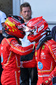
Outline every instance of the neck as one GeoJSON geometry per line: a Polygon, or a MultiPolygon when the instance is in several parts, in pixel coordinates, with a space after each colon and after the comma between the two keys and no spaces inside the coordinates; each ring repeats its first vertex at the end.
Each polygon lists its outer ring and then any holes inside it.
{"type": "Polygon", "coordinates": [[[31,18],[31,17],[28,19],[24,19],[24,23],[25,21],[27,23],[31,18]]]}
{"type": "Polygon", "coordinates": [[[27,22],[30,20],[25,20],[24,18],[24,22],[28,23],[27,22]]]}

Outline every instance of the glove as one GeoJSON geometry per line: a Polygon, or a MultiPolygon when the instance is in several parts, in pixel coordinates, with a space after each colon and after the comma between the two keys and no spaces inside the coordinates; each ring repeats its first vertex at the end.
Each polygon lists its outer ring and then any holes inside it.
{"type": "Polygon", "coordinates": [[[52,79],[50,78],[46,78],[42,83],[42,85],[49,85],[51,83],[52,79]]]}
{"type": "Polygon", "coordinates": [[[56,66],[52,72],[51,72],[49,77],[45,79],[44,80],[42,83],[44,85],[48,85],[52,82],[52,78],[56,77],[56,66]]]}

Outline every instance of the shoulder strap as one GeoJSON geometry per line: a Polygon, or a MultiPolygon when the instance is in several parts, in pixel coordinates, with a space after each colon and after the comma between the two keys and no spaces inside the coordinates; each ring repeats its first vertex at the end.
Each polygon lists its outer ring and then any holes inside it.
{"type": "Polygon", "coordinates": [[[46,41],[51,39],[53,37],[51,35],[47,35],[49,36],[45,36],[42,40],[41,39],[38,45],[37,46],[36,50],[38,50],[45,41],[46,43],[46,41]]]}

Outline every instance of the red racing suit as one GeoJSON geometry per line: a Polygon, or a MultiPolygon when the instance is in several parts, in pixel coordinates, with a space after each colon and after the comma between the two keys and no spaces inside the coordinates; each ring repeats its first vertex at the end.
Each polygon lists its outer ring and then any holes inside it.
{"type": "Polygon", "coordinates": [[[22,47],[15,38],[7,38],[9,39],[4,38],[1,43],[0,48],[1,62],[3,70],[1,77],[1,81],[2,85],[20,85],[20,55],[26,55],[32,52],[33,48],[33,44],[32,44],[27,47],[22,47]]]}
{"type": "Polygon", "coordinates": [[[40,50],[36,50],[35,48],[35,56],[33,57],[36,57],[32,59],[34,60],[28,61],[25,65],[25,60],[22,65],[27,68],[27,67],[31,67],[32,66],[33,68],[34,64],[34,63],[38,63],[36,64],[37,66],[38,74],[38,78],[37,85],[52,85],[52,78],[55,77],[56,77],[56,42],[53,40],[49,40],[43,44],[39,49],[40,50]],[[30,66],[29,64],[30,62],[30,66]]]}

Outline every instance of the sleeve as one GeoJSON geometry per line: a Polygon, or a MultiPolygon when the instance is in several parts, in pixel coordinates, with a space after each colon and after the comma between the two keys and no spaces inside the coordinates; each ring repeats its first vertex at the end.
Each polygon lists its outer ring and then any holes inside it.
{"type": "Polygon", "coordinates": [[[35,56],[33,56],[33,59],[28,61],[20,61],[21,66],[20,64],[20,66],[23,68],[28,68],[37,67],[37,63],[35,59],[35,56]]]}
{"type": "Polygon", "coordinates": [[[49,52],[52,56],[55,62],[55,67],[53,71],[51,72],[49,77],[42,81],[44,82],[41,84],[46,85],[48,85],[52,83],[53,76],[54,77],[56,77],[56,41],[55,43],[52,39],[51,41],[47,43],[48,49],[49,47],[49,52]]]}
{"type": "Polygon", "coordinates": [[[53,71],[51,73],[49,77],[44,80],[42,84],[44,85],[48,85],[52,82],[52,78],[56,77],[56,66],[53,71]]]}
{"type": "Polygon", "coordinates": [[[56,62],[56,42],[49,41],[51,42],[48,44],[49,51],[52,56],[53,57],[55,62],[56,62]],[[51,43],[51,44],[50,45],[50,43],[51,43]]]}
{"type": "Polygon", "coordinates": [[[17,41],[13,40],[10,44],[10,51],[12,51],[17,54],[22,55],[26,55],[32,52],[34,45],[32,44],[26,47],[22,47],[20,44],[19,45],[17,41]]]}

